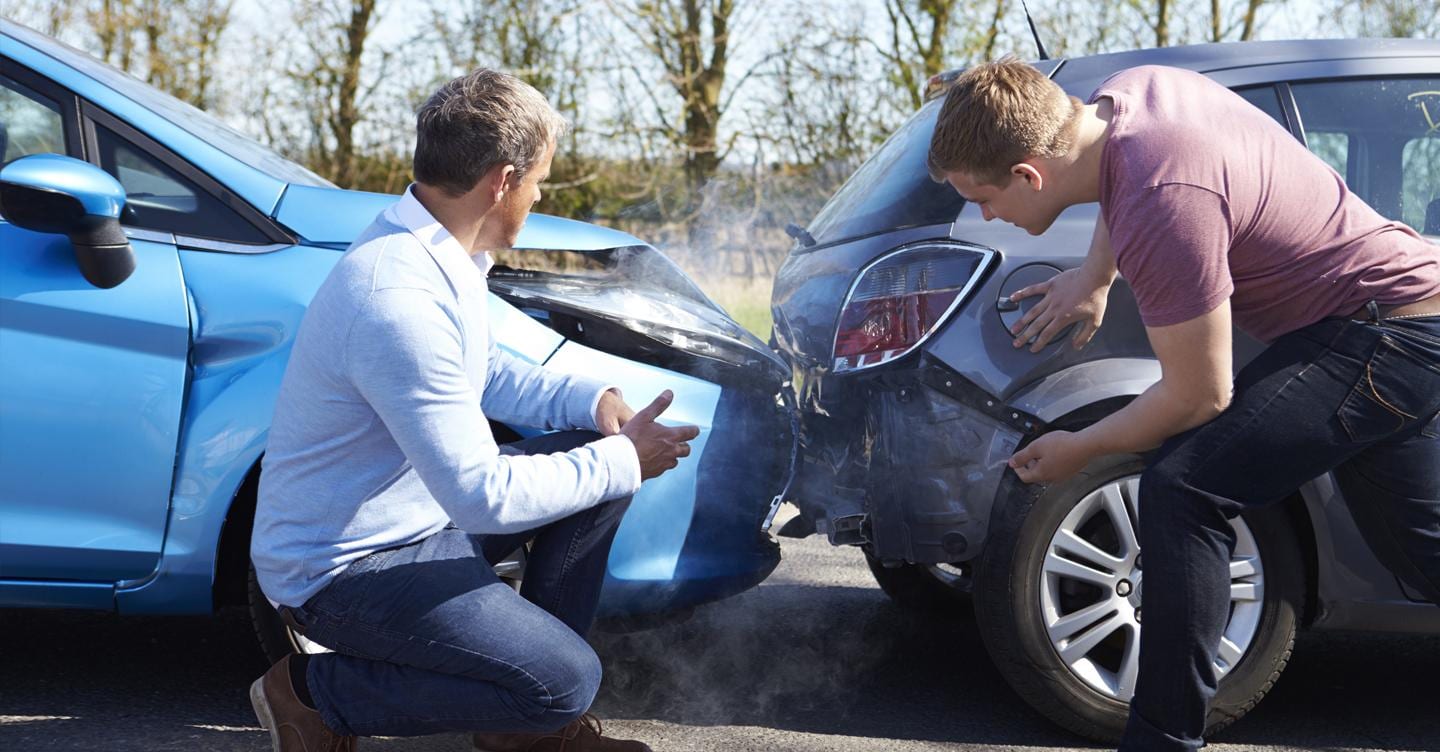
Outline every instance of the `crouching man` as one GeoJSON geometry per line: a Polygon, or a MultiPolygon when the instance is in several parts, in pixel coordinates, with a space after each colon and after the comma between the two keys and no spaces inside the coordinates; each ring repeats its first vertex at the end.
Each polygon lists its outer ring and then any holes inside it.
{"type": "Polygon", "coordinates": [[[1348,190],[1342,178],[1264,113],[1198,72],[1151,66],[1122,71],[1107,79],[1083,105],[1034,68],[1011,60],[974,67],[957,79],[940,112],[929,155],[932,168],[989,219],[998,217],[1038,236],[1070,205],[1099,201],[1101,219],[1084,265],[1011,297],[1043,296],[1016,327],[1016,348],[1033,339],[1037,352],[1071,324],[1078,324],[1074,345],[1082,346],[1101,324],[1109,291],[1118,271],[1129,282],[1163,376],[1130,404],[1084,430],[1044,434],[1015,455],[1009,464],[1026,483],[1054,482],[1071,477],[1100,455],[1155,450],[1141,481],[1140,543],[1144,553],[1143,626],[1137,683],[1121,750],[1140,752],[1199,749],[1217,684],[1214,663],[1229,613],[1229,561],[1236,537],[1227,521],[1249,509],[1280,502],[1306,481],[1333,470],[1368,544],[1397,576],[1440,604],[1440,250],[1400,223],[1386,219],[1348,190]],[[1270,346],[1232,379],[1232,324],[1270,346]]]}
{"type": "Polygon", "coordinates": [[[302,322],[278,398],[260,488],[251,553],[261,587],[290,625],[336,653],[283,658],[251,687],[251,701],[277,752],[354,749],[356,736],[473,732],[476,749],[646,752],[644,743],[606,739],[588,710],[601,680],[601,666],[583,637],[593,621],[612,538],[632,495],[645,480],[675,467],[699,431],[655,422],[673,396],[667,391],[637,413],[603,382],[531,366],[496,348],[487,320],[487,250],[511,248],[546,178],[564,122],[538,92],[508,74],[480,69],[441,87],[418,112],[413,186],[356,240],[320,287],[302,322]],[[569,430],[497,447],[486,419],[569,430]],[[533,539],[521,593],[497,579],[491,566],[533,539]]]}

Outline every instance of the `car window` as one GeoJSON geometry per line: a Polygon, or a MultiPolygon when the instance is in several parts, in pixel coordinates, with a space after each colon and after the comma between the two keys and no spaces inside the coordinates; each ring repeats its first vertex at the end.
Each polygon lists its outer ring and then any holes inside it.
{"type": "Polygon", "coordinates": [[[0,77],[0,163],[6,163],[24,156],[41,153],[66,154],[63,121],[58,103],[8,78],[0,77]]]}
{"type": "Polygon", "coordinates": [[[1237,94],[1284,126],[1286,126],[1286,121],[1277,91],[1273,85],[1262,86],[1236,90],[1237,94]]]}
{"type": "Polygon", "coordinates": [[[173,168],[103,125],[96,123],[94,128],[101,167],[119,180],[125,190],[127,204],[122,220],[123,224],[170,232],[182,235],[246,243],[267,243],[267,237],[237,213],[173,168]]]}
{"type": "Polygon", "coordinates": [[[938,98],[926,104],[870,157],[820,211],[807,229],[818,243],[822,244],[894,229],[952,222],[960,212],[964,202],[951,186],[930,180],[927,167],[928,148],[943,98],[938,98]]]}
{"type": "Polygon", "coordinates": [[[1402,151],[1402,220],[1426,234],[1440,235],[1440,132],[1433,132],[1426,136],[1408,141],[1402,151]]]}
{"type": "Polygon", "coordinates": [[[1440,145],[1440,76],[1355,79],[1298,83],[1291,86],[1308,147],[1342,176],[1351,190],[1387,218],[1398,220],[1426,234],[1440,233],[1440,145]]]}

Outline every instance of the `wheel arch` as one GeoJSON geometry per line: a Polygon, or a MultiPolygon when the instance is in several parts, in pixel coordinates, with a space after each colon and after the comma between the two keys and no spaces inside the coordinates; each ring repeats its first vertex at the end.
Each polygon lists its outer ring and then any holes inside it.
{"type": "Polygon", "coordinates": [[[216,549],[213,600],[216,607],[240,605],[247,605],[247,581],[250,557],[249,552],[258,495],[258,487],[262,455],[253,464],[236,490],[224,520],[216,549]]]}

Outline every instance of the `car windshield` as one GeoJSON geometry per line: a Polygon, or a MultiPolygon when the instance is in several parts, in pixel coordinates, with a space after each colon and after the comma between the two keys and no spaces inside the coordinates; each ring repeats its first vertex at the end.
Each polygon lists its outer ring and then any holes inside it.
{"type": "Polygon", "coordinates": [[[930,140],[943,98],[936,98],[923,106],[857,171],[816,216],[807,230],[819,245],[895,229],[953,222],[963,206],[963,199],[948,185],[935,183],[929,178],[926,161],[930,140]]]}
{"type": "Polygon", "coordinates": [[[305,168],[285,158],[202,110],[165,93],[122,71],[100,61],[83,52],[17,24],[5,22],[0,18],[0,31],[59,60],[168,120],[198,138],[254,168],[287,183],[334,188],[333,184],[305,168]]]}

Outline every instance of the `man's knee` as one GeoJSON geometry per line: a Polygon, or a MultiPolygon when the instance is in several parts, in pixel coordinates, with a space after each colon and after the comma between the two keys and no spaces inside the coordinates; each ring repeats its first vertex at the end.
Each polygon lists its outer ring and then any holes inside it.
{"type": "Polygon", "coordinates": [[[590,708],[598,691],[602,675],[602,668],[598,657],[578,635],[574,642],[579,644],[557,649],[550,667],[550,675],[545,681],[548,699],[542,714],[541,723],[559,728],[578,718],[590,708]]]}
{"type": "Polygon", "coordinates": [[[1196,488],[1188,479],[1189,468],[1167,457],[1146,469],[1142,474],[1139,487],[1139,520],[1142,545],[1163,545],[1165,540],[1198,527],[1227,526],[1226,515],[1215,499],[1196,488]]]}

